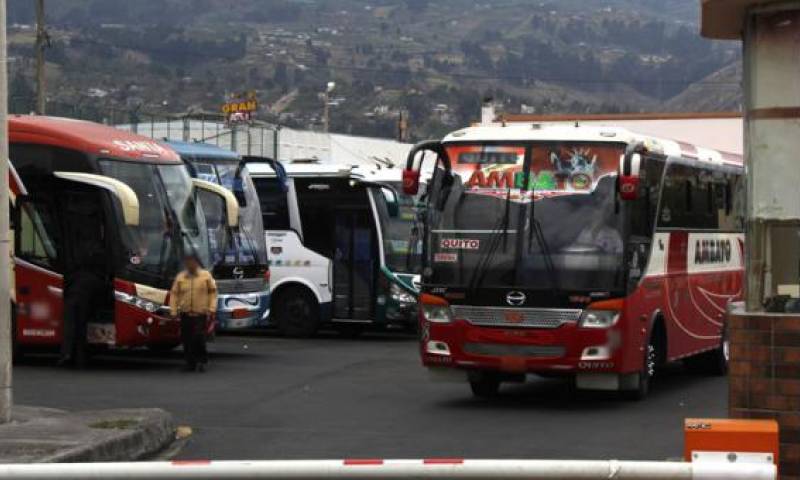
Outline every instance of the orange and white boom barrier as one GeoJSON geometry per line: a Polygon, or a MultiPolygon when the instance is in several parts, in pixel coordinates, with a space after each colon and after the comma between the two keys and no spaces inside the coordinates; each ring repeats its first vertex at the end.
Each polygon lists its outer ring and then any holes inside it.
{"type": "Polygon", "coordinates": [[[111,480],[124,479],[165,479],[217,480],[228,479],[312,480],[517,480],[612,480],[773,480],[777,478],[776,466],[763,463],[699,462],[690,463],[664,462],[505,460],[430,459],[426,460],[338,460],[302,461],[189,461],[126,463],[52,464],[0,465],[0,479],[74,480],[97,479],[111,480]]]}

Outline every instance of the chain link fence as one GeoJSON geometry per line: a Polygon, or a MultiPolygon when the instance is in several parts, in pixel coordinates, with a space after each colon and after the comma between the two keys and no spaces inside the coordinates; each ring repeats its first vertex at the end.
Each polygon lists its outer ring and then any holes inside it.
{"type": "MultiPolygon", "coordinates": [[[[145,112],[140,109],[125,109],[103,106],[92,103],[49,101],[47,105],[47,115],[79,119],[102,123],[158,140],[208,143],[245,155],[277,158],[280,128],[275,125],[259,121],[233,126],[227,125],[222,114],[210,112],[190,112],[174,114],[145,112]]],[[[28,114],[35,110],[35,99],[28,97],[10,97],[9,102],[9,111],[13,114],[28,114]]]]}

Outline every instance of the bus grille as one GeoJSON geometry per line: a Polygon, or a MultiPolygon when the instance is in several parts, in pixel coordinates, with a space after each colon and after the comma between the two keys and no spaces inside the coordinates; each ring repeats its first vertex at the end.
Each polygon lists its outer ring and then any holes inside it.
{"type": "Polygon", "coordinates": [[[520,309],[496,307],[484,307],[457,305],[451,307],[454,318],[464,320],[474,325],[494,327],[517,327],[555,329],[566,323],[573,323],[578,321],[582,312],[581,310],[565,309],[520,309]]]}
{"type": "Polygon", "coordinates": [[[265,281],[261,278],[252,278],[250,279],[235,280],[225,279],[216,281],[219,294],[228,294],[245,293],[258,292],[265,289],[265,281]]]}
{"type": "Polygon", "coordinates": [[[565,347],[560,346],[522,345],[499,344],[487,343],[465,343],[464,350],[467,354],[483,356],[512,356],[536,358],[556,358],[565,356],[565,347]]]}

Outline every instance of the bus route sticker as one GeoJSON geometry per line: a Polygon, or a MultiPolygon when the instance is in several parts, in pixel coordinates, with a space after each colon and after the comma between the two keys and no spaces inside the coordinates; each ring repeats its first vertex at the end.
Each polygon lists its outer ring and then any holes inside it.
{"type": "Polygon", "coordinates": [[[446,238],[441,240],[440,246],[442,249],[457,250],[480,250],[480,240],[474,239],[448,239],[446,238]]]}
{"type": "Polygon", "coordinates": [[[454,253],[434,253],[434,262],[439,263],[458,263],[458,254],[454,253]]]}

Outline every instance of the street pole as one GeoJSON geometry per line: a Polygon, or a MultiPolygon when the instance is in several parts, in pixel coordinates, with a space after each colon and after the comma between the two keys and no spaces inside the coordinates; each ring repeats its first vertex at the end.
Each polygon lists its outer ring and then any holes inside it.
{"type": "Polygon", "coordinates": [[[324,133],[328,133],[330,129],[330,102],[331,94],[336,87],[336,83],[332,81],[327,83],[325,91],[323,94],[324,103],[323,122],[324,133]]]}
{"type": "Polygon", "coordinates": [[[400,109],[398,117],[398,121],[397,142],[403,143],[407,141],[408,135],[407,136],[408,128],[408,122],[407,113],[405,109],[400,109]]]}
{"type": "Polygon", "coordinates": [[[12,401],[12,346],[10,296],[10,276],[12,272],[10,261],[9,234],[9,198],[8,175],[8,133],[7,112],[8,106],[6,20],[6,0],[0,0],[0,424],[10,421],[12,401]]]}
{"type": "Polygon", "coordinates": [[[329,132],[330,120],[330,112],[329,97],[329,93],[325,92],[323,97],[324,99],[323,127],[323,132],[328,133],[329,132]]]}
{"type": "Polygon", "coordinates": [[[36,0],[36,95],[36,113],[44,116],[46,107],[46,89],[45,66],[45,49],[47,45],[47,33],[45,29],[45,11],[44,0],[36,0]]]}

